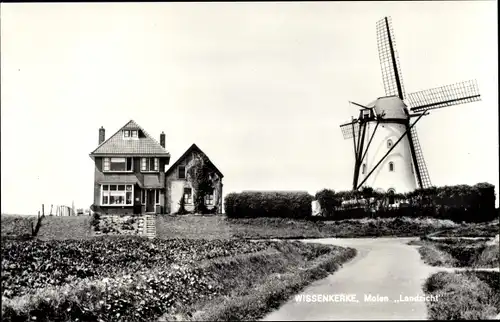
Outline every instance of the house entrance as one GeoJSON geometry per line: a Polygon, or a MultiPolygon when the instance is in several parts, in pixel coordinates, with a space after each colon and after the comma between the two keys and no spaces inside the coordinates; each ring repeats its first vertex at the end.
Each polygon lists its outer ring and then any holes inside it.
{"type": "Polygon", "coordinates": [[[151,189],[148,189],[146,192],[146,197],[147,195],[146,202],[146,212],[155,212],[155,191],[151,189]]]}

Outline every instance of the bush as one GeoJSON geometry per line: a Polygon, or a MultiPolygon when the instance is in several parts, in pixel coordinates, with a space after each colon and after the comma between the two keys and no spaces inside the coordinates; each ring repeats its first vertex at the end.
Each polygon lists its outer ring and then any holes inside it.
{"type": "Polygon", "coordinates": [[[390,196],[397,201],[403,201],[399,207],[390,207],[388,203],[389,197],[388,193],[380,193],[369,187],[365,187],[360,191],[345,191],[335,192],[331,190],[323,189],[316,194],[316,198],[319,202],[324,216],[328,218],[333,217],[337,220],[370,217],[374,216],[384,218],[407,216],[408,217],[430,217],[442,219],[450,219],[456,222],[466,221],[471,222],[483,222],[498,218],[498,213],[495,209],[495,187],[487,183],[479,183],[473,186],[463,185],[435,187],[420,189],[404,194],[394,194],[390,196]],[[343,206],[342,201],[348,201],[343,206]]]}
{"type": "Polygon", "coordinates": [[[321,207],[321,211],[323,216],[329,217],[333,217],[334,212],[337,207],[341,206],[341,199],[337,196],[333,190],[325,189],[322,190],[316,193],[315,198],[319,203],[321,207]]]}
{"type": "Polygon", "coordinates": [[[289,192],[267,191],[265,192],[252,192],[232,193],[226,196],[225,201],[225,211],[228,217],[232,218],[253,217],[275,217],[298,218],[305,218],[311,216],[311,204],[313,197],[306,192],[289,192]]]}

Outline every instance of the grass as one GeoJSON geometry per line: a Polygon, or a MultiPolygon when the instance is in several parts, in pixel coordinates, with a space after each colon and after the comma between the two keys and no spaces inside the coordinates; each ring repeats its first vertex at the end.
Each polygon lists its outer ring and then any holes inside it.
{"type": "Polygon", "coordinates": [[[108,312],[107,304],[113,304],[114,308],[120,309],[121,315],[113,311],[102,317],[107,321],[118,321],[122,319],[129,321],[147,321],[156,320],[163,314],[163,319],[216,320],[246,319],[253,320],[260,318],[312,281],[322,278],[333,272],[343,263],[354,257],[356,253],[354,249],[325,245],[306,244],[298,242],[274,242],[269,248],[258,252],[215,258],[189,264],[182,268],[180,277],[188,271],[196,271],[204,281],[214,286],[215,295],[198,293],[196,288],[191,287],[192,283],[184,282],[179,285],[179,279],[174,282],[164,274],[177,270],[179,268],[165,267],[152,268],[144,277],[142,272],[132,276],[117,276],[106,281],[98,279],[85,279],[55,287],[47,287],[28,294],[10,299],[5,297],[2,302],[2,316],[8,320],[33,320],[32,316],[37,316],[37,321],[62,320],[75,320],[76,312],[83,310],[89,315],[85,317],[79,316],[83,320],[96,320],[95,312],[108,312]],[[178,298],[175,303],[166,302],[172,292],[176,290],[190,296],[178,298]],[[148,284],[155,289],[146,291],[148,284]]]}
{"type": "Polygon", "coordinates": [[[398,218],[382,219],[364,219],[333,221],[321,221],[278,218],[253,218],[229,219],[224,216],[207,216],[186,215],[182,216],[157,216],[157,238],[200,238],[204,239],[215,238],[230,238],[263,239],[271,238],[284,239],[318,238],[337,237],[402,237],[419,236],[448,229],[453,229],[459,225],[447,220],[398,218]]]}
{"type": "Polygon", "coordinates": [[[435,240],[427,238],[421,238],[421,240],[414,242],[408,244],[420,246],[418,250],[423,261],[427,264],[433,266],[456,267],[489,268],[494,268],[499,266],[499,256],[500,250],[498,244],[488,244],[486,239],[471,240],[463,239],[441,239],[435,240]]]}
{"type": "Polygon", "coordinates": [[[468,271],[457,273],[440,272],[429,277],[424,285],[424,292],[428,295],[433,295],[438,296],[438,300],[433,302],[427,302],[429,315],[429,319],[438,320],[450,320],[491,319],[498,314],[500,301],[499,283],[500,273],[496,272],[481,272],[468,271]]]}
{"type": "MultiPolygon", "coordinates": [[[[209,301],[201,302],[175,315],[165,314],[160,321],[184,320],[195,321],[213,321],[258,320],[285,302],[293,295],[299,292],[312,282],[326,277],[337,270],[343,263],[351,259],[356,255],[356,251],[350,248],[344,249],[340,247],[310,244],[311,248],[305,244],[283,242],[278,244],[279,254],[263,261],[257,260],[243,260],[235,266],[230,264],[236,260],[231,259],[215,266],[214,275],[220,282],[224,290],[219,297],[209,301]]],[[[210,266],[214,267],[211,262],[210,266]]]]}
{"type": "Polygon", "coordinates": [[[87,239],[91,238],[90,216],[45,216],[42,221],[42,225],[37,236],[38,239],[45,240],[54,240],[77,239],[87,239]]]}
{"type": "MultiPolygon", "coordinates": [[[[42,220],[41,226],[36,238],[43,240],[85,239],[89,239],[91,230],[90,225],[90,216],[45,216],[42,220]]],[[[1,214],[1,236],[4,238],[18,238],[24,236],[31,236],[31,223],[36,224],[37,216],[25,215],[7,215],[1,214]]]]}
{"type": "MultiPolygon", "coordinates": [[[[425,218],[405,218],[363,219],[332,221],[324,221],[281,218],[251,218],[229,219],[222,215],[210,215],[206,216],[194,215],[185,215],[179,216],[161,215],[156,217],[156,233],[158,238],[164,239],[177,238],[200,239],[231,239],[235,238],[252,239],[265,239],[269,238],[284,239],[327,238],[331,237],[344,238],[381,237],[412,237],[432,234],[439,235],[465,233],[470,230],[468,235],[480,234],[484,236],[491,235],[496,226],[498,232],[498,222],[492,224],[457,224],[450,221],[425,218]]],[[[48,216],[43,219],[38,238],[45,239],[84,239],[91,238],[89,225],[90,217],[86,216],[66,217],[54,217],[48,216]]],[[[2,237],[6,234],[15,235],[27,231],[26,216],[22,220],[8,219],[2,215],[2,237]]]]}
{"type": "Polygon", "coordinates": [[[2,214],[0,217],[1,219],[1,236],[9,238],[12,237],[31,236],[32,232],[32,222],[34,226],[36,224],[37,216],[17,215],[2,214]]]}
{"type": "Polygon", "coordinates": [[[439,232],[434,235],[436,237],[493,237],[499,233],[500,229],[499,220],[497,220],[487,223],[464,223],[456,228],[439,232]]]}

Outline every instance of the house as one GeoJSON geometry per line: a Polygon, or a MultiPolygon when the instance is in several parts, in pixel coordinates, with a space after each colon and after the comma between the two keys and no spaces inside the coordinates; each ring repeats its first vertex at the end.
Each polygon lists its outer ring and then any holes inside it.
{"type": "Polygon", "coordinates": [[[222,213],[222,190],[223,186],[222,181],[223,175],[200,148],[196,144],[192,144],[186,151],[165,173],[166,195],[166,213],[175,213],[179,210],[181,202],[181,197],[184,201],[185,210],[190,211],[194,211],[194,194],[193,183],[189,175],[189,168],[194,164],[195,160],[203,159],[206,164],[211,182],[213,187],[212,191],[204,196],[204,201],[205,207],[209,210],[215,210],[218,214],[222,213]]]}
{"type": "Polygon", "coordinates": [[[170,160],[170,155],[165,148],[165,133],[160,133],[160,144],[135,122],[131,120],[106,140],[104,127],[99,128],[99,145],[90,155],[95,164],[93,211],[105,214],[122,214],[165,213],[165,169],[170,160]]]}

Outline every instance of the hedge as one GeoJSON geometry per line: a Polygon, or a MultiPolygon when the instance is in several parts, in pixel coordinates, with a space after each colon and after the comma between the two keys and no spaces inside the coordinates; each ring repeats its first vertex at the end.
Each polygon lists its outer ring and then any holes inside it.
{"type": "Polygon", "coordinates": [[[232,218],[255,217],[275,217],[298,218],[305,218],[311,216],[311,203],[314,197],[306,192],[269,191],[246,191],[239,193],[231,193],[226,196],[224,202],[225,212],[228,217],[232,218]]]}
{"type": "Polygon", "coordinates": [[[495,187],[488,183],[479,183],[473,186],[463,185],[436,187],[420,189],[404,194],[393,194],[394,199],[403,201],[399,208],[391,208],[388,204],[389,194],[377,192],[368,186],[359,191],[346,191],[336,192],[332,190],[324,189],[316,193],[315,197],[320,204],[323,217],[336,220],[360,218],[373,216],[380,217],[398,217],[402,216],[415,217],[430,217],[442,219],[450,219],[456,221],[489,221],[499,216],[495,208],[495,187]],[[354,201],[350,204],[342,205],[342,201],[354,201]]]}

